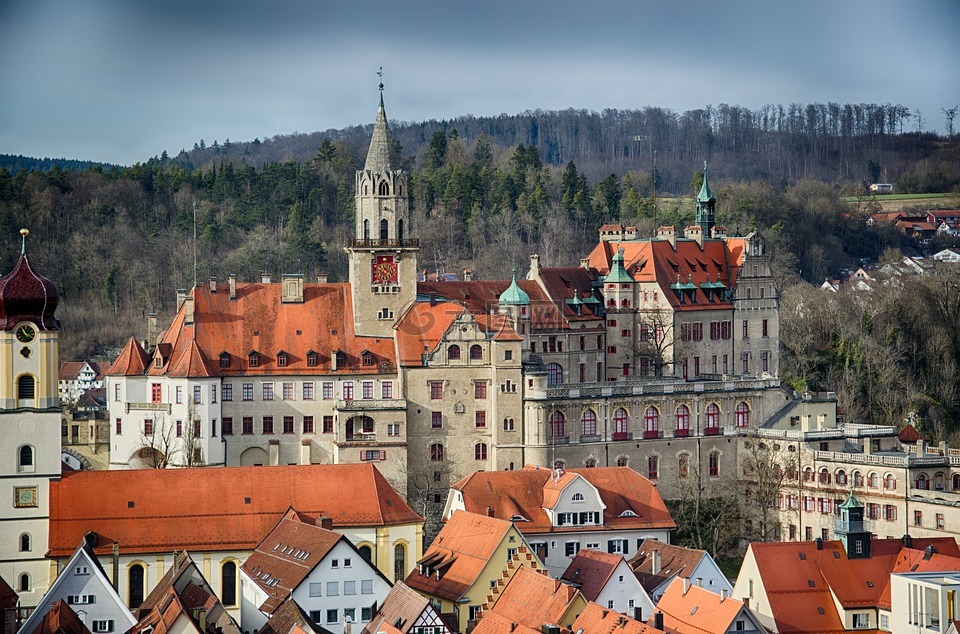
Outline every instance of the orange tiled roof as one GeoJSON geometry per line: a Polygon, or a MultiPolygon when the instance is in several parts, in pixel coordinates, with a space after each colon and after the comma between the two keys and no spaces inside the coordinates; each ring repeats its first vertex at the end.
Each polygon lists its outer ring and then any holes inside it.
{"type": "Polygon", "coordinates": [[[579,632],[583,634],[661,634],[663,631],[612,610],[591,601],[570,627],[571,632],[579,632]]]}
{"type": "Polygon", "coordinates": [[[595,601],[614,573],[618,565],[624,560],[622,555],[603,552],[590,549],[580,549],[560,578],[568,583],[576,584],[587,600],[595,601]]]}
{"type": "Polygon", "coordinates": [[[269,620],[259,629],[260,634],[308,634],[316,632],[327,632],[325,629],[315,626],[306,613],[292,600],[286,600],[270,616],[269,620]]]}
{"type": "Polygon", "coordinates": [[[697,566],[706,555],[706,551],[688,548],[663,542],[655,539],[644,539],[633,558],[628,562],[641,584],[647,592],[651,592],[672,577],[689,578],[697,566]],[[659,569],[657,573],[653,573],[653,551],[659,552],[659,569]]]}
{"type": "Polygon", "coordinates": [[[395,630],[404,634],[412,629],[417,620],[425,610],[432,609],[429,599],[413,590],[402,581],[397,581],[384,600],[375,618],[364,627],[361,634],[376,634],[382,631],[384,626],[392,627],[398,625],[395,630]]]}
{"type": "Polygon", "coordinates": [[[553,509],[559,501],[562,491],[570,484],[580,476],[572,471],[562,471],[555,477],[551,477],[547,479],[542,488],[543,494],[541,505],[544,508],[553,509]]]}
{"type": "Polygon", "coordinates": [[[55,603],[33,631],[24,634],[90,634],[90,630],[85,625],[76,613],[64,600],[60,599],[55,603]]]}
{"type": "Polygon", "coordinates": [[[125,375],[129,376],[136,375],[141,375],[145,373],[150,363],[150,358],[139,343],[135,338],[130,338],[117,359],[106,372],[105,375],[125,375]]]}
{"type": "Polygon", "coordinates": [[[688,634],[704,633],[725,634],[745,605],[742,601],[721,595],[692,584],[684,591],[685,582],[683,579],[677,578],[670,584],[657,604],[656,609],[663,613],[663,625],[667,631],[688,634]]]}
{"type": "MultiPolygon", "coordinates": [[[[552,469],[525,468],[513,471],[479,471],[459,481],[451,487],[462,493],[466,510],[475,513],[484,513],[491,507],[496,518],[508,519],[518,514],[530,521],[517,521],[516,526],[524,535],[548,532],[561,532],[569,529],[553,527],[544,509],[544,488],[551,476],[552,469]]],[[[661,528],[669,529],[676,527],[659,493],[650,481],[628,467],[600,467],[567,471],[581,476],[598,489],[604,506],[604,526],[593,527],[599,531],[614,528],[623,530],[661,528]],[[632,511],[636,516],[620,517],[627,510],[632,511]]],[[[592,527],[576,526],[576,531],[589,531],[592,527]]]]}
{"type": "Polygon", "coordinates": [[[96,549],[97,554],[110,553],[112,541],[117,540],[123,553],[166,553],[181,548],[197,551],[252,550],[273,528],[291,505],[309,514],[331,516],[334,527],[393,525],[423,522],[372,464],[246,467],[73,472],[50,485],[49,557],[70,557],[84,533],[91,530],[100,536],[96,549]]]}
{"type": "Polygon", "coordinates": [[[423,576],[419,570],[413,570],[404,582],[414,590],[453,601],[460,599],[477,580],[480,574],[512,526],[509,521],[457,510],[447,521],[429,548],[420,560],[433,571],[440,570],[440,579],[435,572],[423,576]]]}
{"type": "MultiPolygon", "coordinates": [[[[514,621],[493,611],[489,611],[485,613],[472,631],[472,634],[542,634],[541,626],[531,627],[514,621]]],[[[566,628],[561,628],[561,634],[570,634],[570,630],[566,628]]]]}
{"type": "Polygon", "coordinates": [[[252,581],[267,595],[267,599],[259,608],[262,612],[273,613],[293,592],[336,544],[345,538],[340,534],[303,521],[298,513],[290,509],[271,532],[262,541],[241,567],[252,581]]]}
{"type": "Polygon", "coordinates": [[[531,628],[538,628],[546,622],[559,625],[572,623],[571,610],[587,602],[576,588],[551,578],[545,574],[524,567],[519,569],[507,583],[493,606],[483,618],[484,621],[490,613],[494,613],[512,622],[531,628]]]}
{"type": "Polygon", "coordinates": [[[172,377],[209,377],[220,376],[219,368],[210,361],[198,346],[195,341],[190,341],[185,352],[181,354],[169,370],[168,375],[172,377]]]}
{"type": "Polygon", "coordinates": [[[898,440],[903,443],[909,443],[913,444],[922,439],[921,435],[911,423],[907,423],[898,435],[898,440]]]}
{"type": "MultiPolygon", "coordinates": [[[[492,310],[497,310],[499,297],[512,282],[509,280],[481,281],[429,282],[418,282],[418,295],[427,296],[433,292],[437,298],[460,303],[474,315],[489,315],[492,310]]],[[[561,307],[563,302],[555,303],[534,280],[517,280],[517,284],[529,296],[530,325],[535,330],[553,330],[567,327],[561,307]]]]}
{"type": "MultiPolygon", "coordinates": [[[[892,573],[919,572],[943,572],[960,570],[960,557],[938,553],[934,545],[934,550],[927,552],[923,549],[903,548],[897,556],[892,573]]],[[[891,605],[890,583],[888,578],[878,604],[881,608],[890,609],[891,605]]]]}
{"type": "Polygon", "coordinates": [[[607,275],[610,271],[613,255],[622,248],[624,252],[624,267],[629,275],[638,283],[656,283],[663,295],[674,309],[687,311],[706,310],[731,307],[730,301],[722,293],[719,301],[709,302],[700,285],[706,282],[722,282],[728,290],[734,288],[745,253],[745,238],[726,238],[722,240],[704,240],[702,247],[694,240],[678,239],[674,248],[668,240],[639,240],[619,242],[600,242],[588,256],[588,264],[602,275],[607,275]],[[682,305],[670,286],[679,280],[683,283],[692,282],[696,287],[696,303],[687,302],[682,305]]]}

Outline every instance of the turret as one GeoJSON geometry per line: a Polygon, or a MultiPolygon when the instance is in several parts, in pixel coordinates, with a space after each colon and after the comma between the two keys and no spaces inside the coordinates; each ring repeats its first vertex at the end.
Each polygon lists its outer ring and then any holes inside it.
{"type": "Polygon", "coordinates": [[[701,227],[703,231],[703,238],[712,237],[712,230],[716,222],[715,211],[716,199],[709,188],[707,176],[707,164],[704,160],[703,179],[700,191],[697,196],[696,201],[696,216],[695,223],[701,227]]]}

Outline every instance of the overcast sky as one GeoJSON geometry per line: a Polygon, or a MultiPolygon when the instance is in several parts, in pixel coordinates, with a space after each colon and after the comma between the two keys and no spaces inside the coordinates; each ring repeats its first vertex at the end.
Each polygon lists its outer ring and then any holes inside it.
{"type": "Polygon", "coordinates": [[[377,68],[383,66],[387,114],[392,120],[411,121],[518,112],[535,109],[668,107],[678,112],[724,102],[749,107],[796,102],[897,103],[922,112],[927,129],[945,129],[942,109],[960,105],[960,0],[696,0],[550,1],[498,0],[337,1],[191,0],[0,0],[0,153],[133,164],[166,151],[173,155],[201,139],[238,141],[371,123],[377,104],[377,68]]]}

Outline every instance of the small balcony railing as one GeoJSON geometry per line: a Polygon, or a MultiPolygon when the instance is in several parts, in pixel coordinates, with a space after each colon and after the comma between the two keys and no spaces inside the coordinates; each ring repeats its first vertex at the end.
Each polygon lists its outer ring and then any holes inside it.
{"type": "Polygon", "coordinates": [[[721,435],[721,427],[705,427],[704,430],[704,435],[709,436],[714,436],[721,435]]]}
{"type": "Polygon", "coordinates": [[[419,240],[415,238],[391,239],[382,239],[365,238],[361,239],[352,239],[351,246],[355,248],[415,248],[419,247],[419,240]]]}
{"type": "Polygon", "coordinates": [[[643,435],[643,439],[655,439],[660,438],[660,430],[644,430],[643,435]]]}
{"type": "Polygon", "coordinates": [[[632,432],[613,432],[613,441],[626,441],[633,440],[633,436],[632,432]]]}
{"type": "Polygon", "coordinates": [[[569,436],[558,436],[549,438],[549,444],[556,445],[562,445],[569,444],[569,436]]]}
{"type": "Polygon", "coordinates": [[[347,442],[376,442],[376,433],[359,433],[347,434],[345,438],[347,442]]]}
{"type": "Polygon", "coordinates": [[[691,431],[687,428],[683,429],[674,429],[674,437],[682,438],[689,437],[691,431]]]}
{"type": "Polygon", "coordinates": [[[585,443],[588,442],[598,442],[601,440],[601,436],[598,434],[586,434],[580,436],[580,441],[585,443]]]}

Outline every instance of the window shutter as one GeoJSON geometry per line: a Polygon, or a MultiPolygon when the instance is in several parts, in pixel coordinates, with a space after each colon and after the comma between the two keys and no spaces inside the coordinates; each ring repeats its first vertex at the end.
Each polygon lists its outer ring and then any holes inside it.
{"type": "Polygon", "coordinates": [[[614,553],[615,549],[614,544],[614,540],[608,540],[608,553],[614,553]]]}

